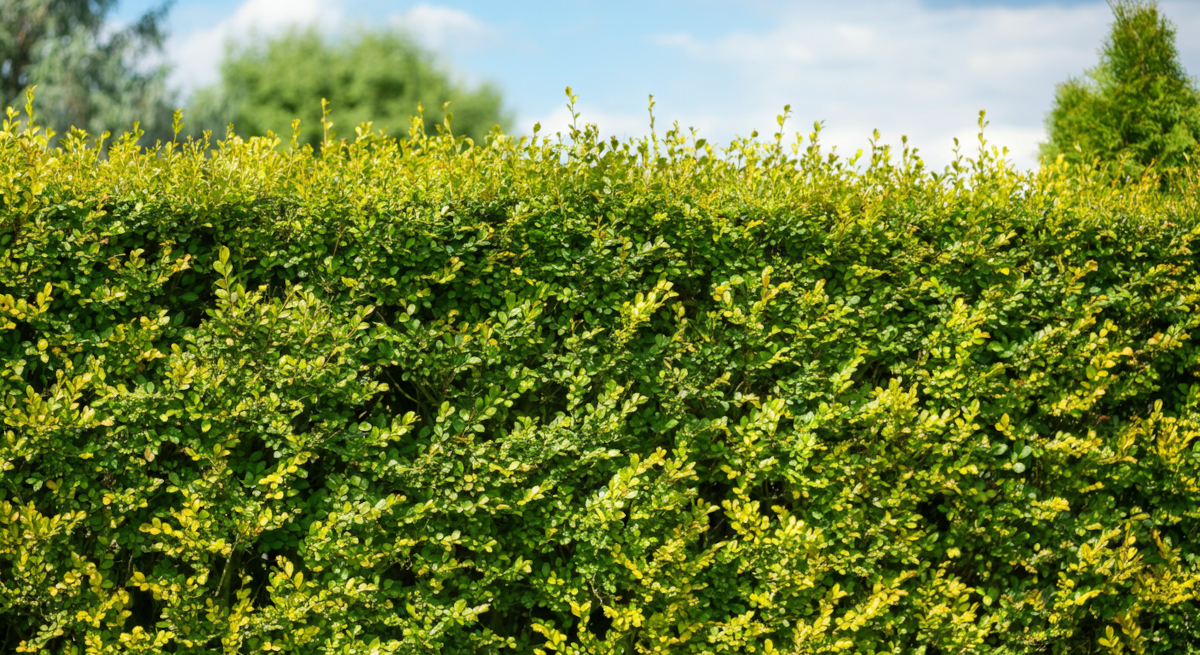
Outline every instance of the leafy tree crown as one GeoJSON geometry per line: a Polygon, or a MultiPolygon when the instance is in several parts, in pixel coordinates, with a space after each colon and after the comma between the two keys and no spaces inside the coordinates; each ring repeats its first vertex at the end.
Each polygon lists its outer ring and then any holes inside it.
{"type": "Polygon", "coordinates": [[[231,43],[221,66],[222,80],[218,85],[198,91],[192,103],[193,122],[201,128],[222,132],[230,122],[241,132],[262,136],[269,130],[279,133],[290,132],[293,119],[301,118],[299,142],[316,145],[326,136],[322,120],[322,100],[329,100],[337,127],[370,122],[377,128],[387,128],[392,135],[407,131],[412,116],[423,115],[426,130],[433,134],[445,118],[440,110],[448,101],[454,131],[480,141],[496,124],[506,128],[510,122],[496,88],[486,83],[473,88],[456,81],[434,56],[402,31],[363,31],[337,41],[327,41],[315,28],[293,29],[259,43],[231,43]]]}
{"type": "Polygon", "coordinates": [[[147,142],[169,138],[173,98],[166,85],[167,66],[145,66],[145,57],[160,52],[165,36],[162,24],[171,3],[167,1],[130,24],[114,30],[109,25],[109,15],[118,0],[4,0],[0,7],[0,101],[5,106],[23,105],[25,92],[36,85],[41,123],[62,135],[75,126],[97,135],[106,130],[122,133],[138,121],[147,142]]]}

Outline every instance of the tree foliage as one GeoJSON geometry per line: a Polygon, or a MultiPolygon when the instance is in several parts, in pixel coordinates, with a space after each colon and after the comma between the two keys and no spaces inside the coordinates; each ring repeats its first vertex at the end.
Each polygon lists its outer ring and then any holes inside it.
{"type": "Polygon", "coordinates": [[[1086,79],[1071,79],[1058,86],[1054,106],[1047,118],[1048,141],[1042,146],[1042,157],[1053,158],[1061,155],[1071,162],[1092,161],[1094,157],[1106,162],[1122,162],[1121,174],[1137,176],[1151,163],[1169,167],[1184,164],[1195,154],[1200,133],[1200,93],[1179,62],[1173,26],[1155,4],[1132,0],[1119,0],[1111,4],[1114,18],[1109,35],[1103,45],[1099,65],[1086,73],[1086,79]]]}
{"type": "Polygon", "coordinates": [[[164,36],[162,25],[169,4],[149,11],[133,24],[114,30],[105,22],[118,0],[2,0],[0,14],[0,106],[24,105],[25,91],[36,84],[41,123],[62,134],[74,126],[96,134],[106,130],[122,133],[138,120],[149,141],[170,136],[172,96],[166,85],[167,66],[148,63],[148,57],[160,52],[164,36]]]}
{"type": "Polygon", "coordinates": [[[290,135],[292,119],[301,118],[300,142],[317,145],[325,136],[322,121],[322,99],[329,100],[336,124],[351,126],[371,120],[375,128],[388,128],[390,134],[407,133],[411,117],[424,107],[424,127],[432,133],[443,121],[442,104],[450,102],[453,130],[481,142],[494,125],[505,127],[510,123],[497,90],[487,83],[473,88],[455,81],[430,53],[401,31],[363,31],[334,42],[327,41],[313,28],[291,30],[263,42],[251,41],[231,45],[221,65],[222,81],[216,86],[198,91],[193,103],[193,117],[201,127],[223,134],[225,125],[231,121],[241,134],[264,135],[268,130],[290,135]]]}

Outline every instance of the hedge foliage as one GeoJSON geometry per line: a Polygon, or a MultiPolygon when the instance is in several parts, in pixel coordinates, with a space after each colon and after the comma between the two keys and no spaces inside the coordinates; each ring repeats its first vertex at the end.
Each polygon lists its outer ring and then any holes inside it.
{"type": "Polygon", "coordinates": [[[981,138],[978,154],[931,173],[908,148],[840,157],[809,139],[749,137],[720,150],[678,129],[637,141],[600,140],[593,125],[550,138],[492,135],[482,144],[418,128],[399,141],[360,127],[356,138],[287,150],[276,137],[173,143],[145,153],[129,135],[106,151],[77,132],[52,149],[12,111],[0,137],[0,649],[52,653],[654,653],[1186,653],[1198,650],[1200,358],[1192,336],[1199,320],[1197,176],[1113,186],[1099,171],[1050,162],[1037,172],[1019,172],[981,138]]]}

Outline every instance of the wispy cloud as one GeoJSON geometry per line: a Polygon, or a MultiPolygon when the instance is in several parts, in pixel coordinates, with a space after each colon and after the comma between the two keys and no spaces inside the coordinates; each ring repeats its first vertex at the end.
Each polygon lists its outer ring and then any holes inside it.
{"type": "Polygon", "coordinates": [[[500,41],[501,33],[496,29],[484,23],[469,13],[449,7],[420,3],[400,14],[395,15],[391,21],[393,25],[408,32],[420,42],[433,50],[442,52],[479,50],[494,46],[500,41]]]}

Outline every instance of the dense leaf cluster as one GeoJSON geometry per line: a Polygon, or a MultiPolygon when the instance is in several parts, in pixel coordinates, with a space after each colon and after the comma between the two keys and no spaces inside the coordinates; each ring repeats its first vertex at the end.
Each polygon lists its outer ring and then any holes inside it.
{"type": "Polygon", "coordinates": [[[101,152],[76,134],[53,148],[10,118],[0,140],[0,650],[28,652],[631,653],[875,653],[1194,652],[1200,572],[1198,442],[1200,284],[1194,254],[1200,234],[1195,177],[1112,187],[1096,172],[1062,163],[1025,174],[981,141],[979,154],[932,174],[910,150],[840,158],[808,140],[736,141],[720,151],[677,130],[639,141],[599,141],[592,126],[553,138],[492,135],[481,144],[415,129],[405,141],[373,135],[284,151],[271,139],[173,144],[145,154],[130,137],[101,152]]]}

